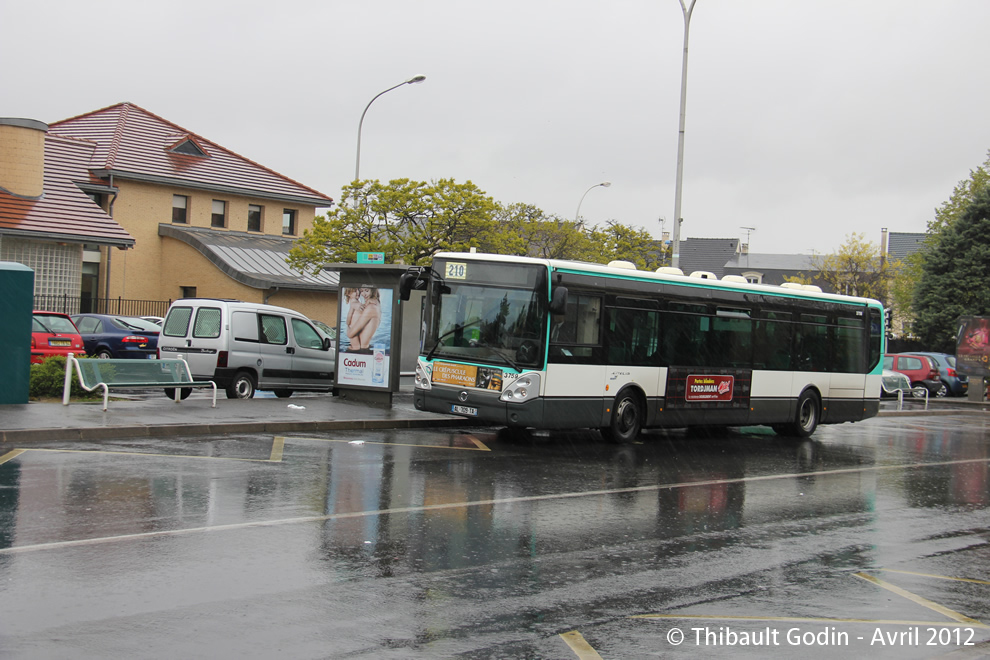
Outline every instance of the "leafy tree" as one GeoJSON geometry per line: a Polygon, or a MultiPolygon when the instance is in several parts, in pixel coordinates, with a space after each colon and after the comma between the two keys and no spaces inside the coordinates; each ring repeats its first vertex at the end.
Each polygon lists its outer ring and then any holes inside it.
{"type": "Polygon", "coordinates": [[[990,187],[990,149],[987,158],[982,165],[971,171],[969,179],[962,180],[956,185],[950,198],[935,211],[935,218],[928,223],[928,233],[933,234],[938,234],[960,217],[979,192],[990,187]]]}
{"type": "Polygon", "coordinates": [[[341,202],[324,217],[316,217],[312,229],[304,232],[289,254],[288,263],[297,270],[315,272],[327,263],[353,262],[358,251],[383,252],[388,263],[426,264],[436,252],[447,250],[462,251],[477,245],[479,236],[489,229],[497,207],[494,201],[469,181],[460,185],[450,178],[429,183],[398,179],[385,184],[378,181],[355,181],[344,188],[341,202]]]}
{"type": "Polygon", "coordinates": [[[610,219],[603,228],[594,227],[590,234],[590,240],[597,252],[595,260],[604,263],[614,260],[624,260],[632,262],[640,269],[654,270],[660,266],[663,261],[665,248],[645,230],[634,228],[610,219]]]}
{"type": "MultiPolygon", "coordinates": [[[[815,279],[825,284],[837,293],[878,299],[883,302],[887,302],[889,286],[897,266],[884,258],[878,246],[874,243],[866,241],[863,234],[852,233],[837,252],[825,255],[812,255],[812,268],[817,272],[815,279]]],[[[811,279],[807,277],[801,279],[811,279]]]]}
{"type": "Polygon", "coordinates": [[[990,288],[987,284],[990,273],[990,187],[974,191],[972,199],[955,219],[942,228],[922,257],[922,275],[915,294],[914,303],[915,318],[914,331],[930,349],[954,352],[957,318],[966,315],[985,315],[990,313],[990,288]]]}

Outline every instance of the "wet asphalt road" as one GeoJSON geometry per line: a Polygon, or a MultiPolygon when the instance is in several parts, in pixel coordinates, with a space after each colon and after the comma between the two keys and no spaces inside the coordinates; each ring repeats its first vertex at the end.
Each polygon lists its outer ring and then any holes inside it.
{"type": "Polygon", "coordinates": [[[699,657],[987,657],[990,629],[990,435],[982,416],[886,417],[819,430],[812,441],[795,442],[752,427],[709,438],[680,431],[645,433],[637,445],[607,445],[593,432],[519,438],[487,429],[383,431],[116,440],[97,443],[36,444],[0,451],[0,658],[612,658],[699,657]]]}

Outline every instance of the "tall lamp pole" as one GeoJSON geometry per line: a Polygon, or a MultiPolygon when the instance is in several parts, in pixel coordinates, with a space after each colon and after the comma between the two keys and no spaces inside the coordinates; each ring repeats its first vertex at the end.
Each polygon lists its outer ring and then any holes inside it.
{"type": "Polygon", "coordinates": [[[585,197],[590,191],[597,187],[602,187],[606,188],[610,187],[611,183],[607,181],[592,185],[582,196],[579,202],[576,213],[575,218],[575,223],[579,222],[581,204],[582,204],[585,197]]]}
{"type": "Polygon", "coordinates": [[[416,84],[425,81],[427,77],[419,75],[412,78],[387,89],[381,92],[371,99],[365,107],[360,119],[357,140],[357,150],[354,181],[360,180],[359,172],[360,166],[361,138],[363,123],[366,114],[372,103],[378,98],[388,92],[407,84],[416,84]]]}
{"type": "Polygon", "coordinates": [[[672,254],[671,263],[672,267],[678,267],[679,259],[680,227],[682,221],[681,212],[681,195],[683,176],[683,160],[685,131],[687,71],[688,67],[688,48],[690,20],[696,1],[691,0],[689,6],[685,6],[685,0],[679,0],[684,18],[684,30],[679,124],[677,163],[675,195],[675,203],[672,234],[672,254]]]}

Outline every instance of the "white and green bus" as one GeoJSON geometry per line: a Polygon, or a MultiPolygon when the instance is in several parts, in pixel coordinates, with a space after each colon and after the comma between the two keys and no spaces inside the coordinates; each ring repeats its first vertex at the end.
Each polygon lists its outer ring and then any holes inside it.
{"type": "Polygon", "coordinates": [[[438,253],[431,267],[412,267],[401,277],[400,296],[407,299],[410,289],[425,290],[421,352],[416,366],[414,399],[417,409],[472,417],[497,425],[546,429],[599,428],[608,439],[623,442],[638,436],[640,429],[662,427],[770,425],[779,433],[807,437],[821,424],[858,421],[878,414],[884,342],[884,307],[876,300],[823,293],[816,287],[793,284],[778,286],[751,284],[731,276],[719,280],[708,274],[678,275],[670,268],[642,272],[626,261],[605,266],[579,262],[472,253],[438,253]]]}

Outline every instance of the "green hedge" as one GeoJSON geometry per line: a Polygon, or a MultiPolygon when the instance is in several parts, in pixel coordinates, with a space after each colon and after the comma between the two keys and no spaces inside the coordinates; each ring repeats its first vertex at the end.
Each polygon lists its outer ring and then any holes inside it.
{"type": "MultiPolygon", "coordinates": [[[[66,366],[66,358],[58,356],[53,356],[46,359],[41,364],[31,364],[30,374],[29,397],[33,399],[46,398],[56,398],[61,399],[63,395],[66,366]]],[[[102,395],[90,394],[79,385],[78,377],[74,372],[70,393],[71,398],[101,398],[102,395]]]]}

